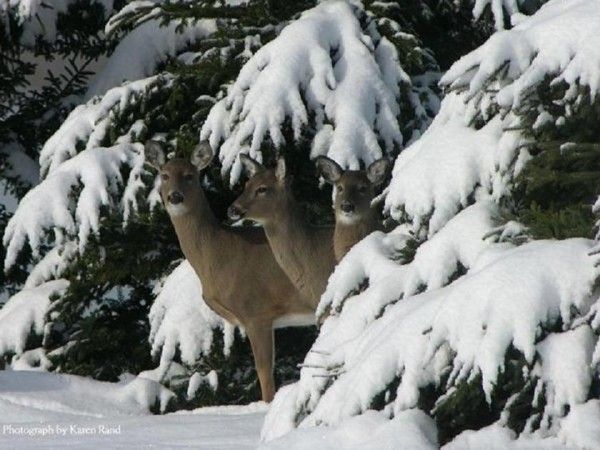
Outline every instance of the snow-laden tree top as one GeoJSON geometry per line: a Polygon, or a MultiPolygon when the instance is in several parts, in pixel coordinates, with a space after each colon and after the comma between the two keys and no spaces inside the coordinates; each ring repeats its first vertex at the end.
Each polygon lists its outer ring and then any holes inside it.
{"type": "MultiPolygon", "coordinates": [[[[577,411],[596,407],[590,390],[597,380],[600,357],[600,301],[594,287],[600,273],[593,239],[539,240],[517,245],[505,241],[524,232],[522,225],[511,221],[499,227],[499,204],[512,196],[515,179],[533,158],[526,149],[531,143],[522,130],[518,108],[530,89],[551,78],[597,92],[596,72],[599,68],[591,25],[599,23],[600,2],[592,1],[552,1],[512,30],[499,32],[479,48],[456,63],[442,79],[453,91],[442,102],[440,112],[423,136],[399,154],[385,198],[386,209],[402,224],[390,234],[374,233],[355,246],[337,266],[321,299],[318,314],[329,313],[314,345],[304,361],[299,382],[279,390],[263,427],[263,439],[270,440],[297,429],[326,425],[341,429],[353,417],[374,409],[390,420],[410,408],[425,408],[438,420],[445,413],[455,415],[456,404],[465,405],[466,392],[482,392],[486,408],[498,410],[495,425],[499,429],[513,428],[515,421],[522,421],[522,435],[562,436],[569,445],[577,445],[581,436],[568,433],[577,411]],[[424,242],[412,253],[408,245],[416,239],[424,242]]],[[[598,442],[589,432],[582,439],[598,442]]]]}
{"type": "MultiPolygon", "coordinates": [[[[217,31],[216,20],[212,19],[203,19],[185,27],[182,20],[174,20],[163,26],[158,19],[150,19],[145,15],[144,22],[129,33],[121,40],[110,57],[110,62],[94,76],[90,83],[86,96],[90,98],[95,95],[103,95],[111,88],[118,86],[126,80],[138,80],[152,75],[155,71],[157,65],[173,56],[191,44],[195,43],[217,31]]],[[[133,2],[123,9],[131,8],[141,2],[133,2]]],[[[120,16],[115,15],[112,19],[120,16]]]]}
{"type": "Polygon", "coordinates": [[[332,1],[319,4],[286,27],[278,37],[260,49],[246,64],[224,98],[214,106],[201,130],[201,139],[209,139],[213,148],[219,147],[224,172],[231,170],[230,181],[235,184],[242,169],[237,155],[247,153],[258,160],[262,159],[261,146],[268,139],[276,148],[284,143],[283,125],[287,120],[291,123],[294,139],[298,140],[309,125],[315,129],[311,156],[326,154],[344,167],[357,169],[362,161],[366,165],[401,146],[403,139],[398,122],[401,84],[410,88],[411,80],[399,64],[397,51],[388,39],[379,35],[373,27],[363,30],[357,16],[364,12],[359,8],[343,1],[332,1]]]}
{"type": "Polygon", "coordinates": [[[488,87],[492,82],[503,80],[495,97],[498,104],[505,108],[518,107],[524,96],[528,94],[533,87],[549,76],[556,82],[564,81],[570,85],[579,85],[589,87],[592,98],[600,89],[600,37],[597,32],[600,22],[600,4],[594,1],[584,0],[575,0],[566,2],[552,1],[547,3],[533,16],[521,19],[513,29],[496,33],[481,47],[460,59],[442,78],[441,84],[452,89],[467,89],[471,97],[488,87]]]}

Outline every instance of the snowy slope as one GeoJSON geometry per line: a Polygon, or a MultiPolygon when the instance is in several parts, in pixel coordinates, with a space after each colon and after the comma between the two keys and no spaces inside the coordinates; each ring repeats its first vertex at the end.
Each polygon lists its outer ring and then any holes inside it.
{"type": "Polygon", "coordinates": [[[244,406],[207,408],[164,415],[150,415],[148,409],[156,395],[168,396],[169,392],[154,382],[140,378],[121,383],[106,383],[74,376],[24,371],[1,371],[0,376],[0,448],[29,449],[39,446],[49,448],[121,448],[132,449],[154,447],[158,448],[237,449],[255,448],[258,443],[258,433],[266,406],[261,403],[244,406]]]}

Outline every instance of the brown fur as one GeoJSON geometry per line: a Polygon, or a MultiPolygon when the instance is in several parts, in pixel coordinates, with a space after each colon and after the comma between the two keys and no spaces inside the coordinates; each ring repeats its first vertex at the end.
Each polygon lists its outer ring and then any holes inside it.
{"type": "Polygon", "coordinates": [[[375,230],[382,229],[380,215],[377,209],[372,206],[372,202],[376,194],[376,189],[386,179],[389,168],[389,163],[387,159],[380,159],[374,162],[365,170],[344,170],[334,161],[321,155],[316,161],[317,167],[325,180],[334,186],[334,200],[333,204],[336,220],[334,239],[334,246],[336,261],[340,261],[347,252],[359,241],[375,230]],[[343,210],[345,206],[351,207],[351,211],[347,212],[343,210]]]}
{"type": "MultiPolygon", "coordinates": [[[[203,296],[208,306],[227,320],[245,328],[251,344],[264,402],[272,400],[275,390],[273,375],[273,324],[275,320],[289,314],[309,314],[314,312],[312,305],[303,301],[299,293],[276,262],[263,231],[258,229],[244,229],[221,226],[209,207],[197,174],[198,169],[204,168],[211,161],[207,157],[200,167],[182,159],[173,159],[159,166],[163,178],[160,190],[163,201],[167,207],[182,250],[202,282],[203,296]],[[183,200],[179,205],[172,205],[169,199],[173,192],[182,194],[183,200]]],[[[208,151],[205,144],[201,144],[203,151],[208,151]]]]}
{"type": "Polygon", "coordinates": [[[333,229],[329,227],[314,227],[308,224],[302,214],[301,209],[295,200],[285,179],[285,164],[280,160],[278,169],[267,169],[246,157],[246,164],[254,164],[253,176],[247,181],[244,191],[233,204],[230,210],[230,217],[242,216],[259,222],[263,227],[276,260],[302,295],[304,299],[316,307],[325,288],[329,277],[335,265],[333,242],[333,229]]]}

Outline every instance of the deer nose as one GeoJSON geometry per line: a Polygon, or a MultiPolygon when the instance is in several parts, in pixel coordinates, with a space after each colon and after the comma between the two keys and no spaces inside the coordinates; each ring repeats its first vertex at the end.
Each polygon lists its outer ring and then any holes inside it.
{"type": "Polygon", "coordinates": [[[341,204],[340,207],[341,210],[346,213],[350,213],[354,211],[355,209],[355,208],[354,204],[351,203],[346,201],[341,204]]]}
{"type": "Polygon", "coordinates": [[[168,196],[168,200],[170,204],[176,205],[182,203],[184,199],[183,195],[179,192],[177,191],[173,191],[175,192],[171,192],[168,196]]]}
{"type": "Polygon", "coordinates": [[[234,205],[232,205],[228,208],[227,212],[228,216],[231,220],[239,220],[243,218],[244,217],[244,213],[241,209],[234,205]]]}

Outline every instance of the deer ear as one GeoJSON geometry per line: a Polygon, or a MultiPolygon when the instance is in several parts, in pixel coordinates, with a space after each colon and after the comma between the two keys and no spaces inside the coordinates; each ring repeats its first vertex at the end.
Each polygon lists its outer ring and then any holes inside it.
{"type": "Polygon", "coordinates": [[[367,176],[371,183],[375,185],[379,185],[382,184],[387,176],[390,164],[389,160],[386,158],[382,158],[373,162],[367,169],[367,176]]]}
{"type": "Polygon", "coordinates": [[[145,159],[148,164],[157,169],[160,169],[165,163],[166,159],[164,151],[161,142],[150,140],[146,142],[144,150],[145,159]]]}
{"type": "Polygon", "coordinates": [[[240,154],[239,158],[246,173],[249,177],[252,177],[258,173],[264,170],[264,166],[257,161],[246,154],[240,154]]]}
{"type": "Polygon", "coordinates": [[[214,153],[208,141],[201,141],[194,149],[191,156],[190,161],[199,171],[207,167],[211,162],[214,156],[214,153]]]}
{"type": "Polygon", "coordinates": [[[285,159],[281,156],[277,159],[277,163],[275,172],[277,180],[280,182],[284,181],[286,177],[286,166],[285,159]]]}
{"type": "Polygon", "coordinates": [[[316,165],[318,170],[320,174],[328,183],[333,184],[339,180],[344,171],[341,166],[331,159],[326,156],[318,156],[316,160],[316,165]]]}

